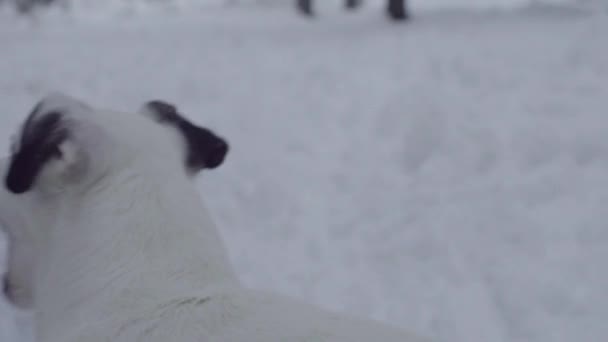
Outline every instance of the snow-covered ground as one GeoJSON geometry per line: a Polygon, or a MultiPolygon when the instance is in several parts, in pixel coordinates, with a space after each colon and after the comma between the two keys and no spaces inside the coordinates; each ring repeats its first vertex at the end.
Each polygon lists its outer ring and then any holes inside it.
{"type": "MultiPolygon", "coordinates": [[[[608,164],[608,17],[605,12],[559,8],[499,12],[421,11],[414,22],[404,25],[389,24],[377,11],[367,10],[352,15],[330,10],[314,21],[300,19],[284,7],[233,7],[120,16],[58,15],[27,23],[3,13],[0,23],[0,148],[7,150],[8,137],[36,100],[48,90],[58,89],[100,104],[128,110],[153,97],[174,101],[188,115],[213,128],[229,139],[233,148],[225,166],[201,177],[200,187],[224,237],[238,272],[249,286],[277,290],[330,308],[372,317],[409,328],[447,342],[602,342],[608,340],[608,164]]],[[[0,342],[28,341],[28,322],[0,303],[0,342]]]]}

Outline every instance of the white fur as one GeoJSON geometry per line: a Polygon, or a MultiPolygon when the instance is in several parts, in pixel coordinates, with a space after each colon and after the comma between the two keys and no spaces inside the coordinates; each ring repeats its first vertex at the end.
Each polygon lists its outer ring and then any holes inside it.
{"type": "MultiPolygon", "coordinates": [[[[73,99],[57,97],[48,100],[49,105],[69,109],[74,121],[75,137],[71,143],[83,153],[77,159],[58,161],[70,166],[79,165],[82,170],[77,181],[62,174],[62,168],[47,170],[29,196],[39,196],[36,201],[29,201],[27,212],[38,218],[30,224],[20,224],[17,218],[5,223],[14,228],[26,227],[41,238],[29,239],[36,245],[33,272],[34,307],[37,311],[37,332],[41,342],[131,342],[135,341],[158,342],[381,342],[410,342],[423,340],[408,333],[371,321],[328,312],[304,303],[277,295],[249,290],[240,286],[229,263],[221,240],[192,182],[183,169],[183,145],[176,131],[153,122],[144,116],[96,109],[81,113],[73,99]]],[[[2,200],[0,206],[7,210],[6,201],[2,200]]]]}
{"type": "MultiPolygon", "coordinates": [[[[44,237],[38,230],[51,225],[53,220],[52,202],[39,200],[38,194],[31,193],[18,196],[8,192],[5,187],[0,186],[0,228],[8,239],[7,272],[4,276],[8,282],[9,287],[7,295],[10,302],[21,309],[30,309],[34,307],[33,288],[37,252],[41,243],[40,239],[44,237]]],[[[4,175],[8,167],[9,159],[0,158],[0,174],[4,175]]]]}

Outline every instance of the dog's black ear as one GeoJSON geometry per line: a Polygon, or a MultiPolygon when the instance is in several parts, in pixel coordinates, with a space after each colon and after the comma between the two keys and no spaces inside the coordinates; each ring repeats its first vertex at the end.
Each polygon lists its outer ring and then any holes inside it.
{"type": "Polygon", "coordinates": [[[207,128],[195,125],[180,114],[175,106],[164,101],[158,100],[153,100],[145,103],[143,107],[142,112],[146,113],[154,119],[158,123],[174,127],[183,137],[185,142],[186,154],[185,166],[188,171],[193,174],[197,173],[203,169],[213,169],[219,167],[224,161],[229,150],[229,146],[225,139],[215,134],[214,132],[207,128]]]}
{"type": "Polygon", "coordinates": [[[19,140],[14,148],[5,180],[5,185],[8,190],[16,194],[24,193],[30,190],[36,181],[43,167],[53,159],[63,159],[62,151],[63,145],[68,141],[68,129],[64,123],[63,114],[59,111],[41,112],[41,104],[39,103],[32,111],[22,126],[19,140]]]}

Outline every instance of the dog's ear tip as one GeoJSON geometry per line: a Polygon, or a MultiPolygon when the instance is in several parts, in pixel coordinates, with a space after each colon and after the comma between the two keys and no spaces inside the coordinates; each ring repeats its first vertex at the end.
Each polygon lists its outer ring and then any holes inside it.
{"type": "Polygon", "coordinates": [[[216,143],[214,148],[219,151],[223,151],[221,152],[226,153],[230,150],[230,146],[228,143],[224,138],[218,137],[218,139],[216,143]]]}
{"type": "Polygon", "coordinates": [[[177,110],[176,106],[166,101],[158,99],[153,99],[146,102],[145,105],[154,109],[158,108],[160,109],[164,109],[164,110],[176,112],[177,110]]]}
{"type": "Polygon", "coordinates": [[[24,182],[18,179],[16,179],[14,174],[10,173],[6,176],[5,180],[4,185],[7,190],[11,193],[17,195],[22,194],[26,192],[30,189],[31,186],[24,182]]]}
{"type": "Polygon", "coordinates": [[[216,142],[215,146],[212,147],[204,167],[211,169],[214,169],[220,166],[224,163],[226,156],[230,149],[229,145],[225,140],[220,138],[216,142]]]}
{"type": "Polygon", "coordinates": [[[157,99],[153,99],[148,101],[144,103],[144,108],[148,111],[153,113],[157,116],[160,117],[168,115],[176,115],[178,110],[176,106],[166,101],[157,99]]]}

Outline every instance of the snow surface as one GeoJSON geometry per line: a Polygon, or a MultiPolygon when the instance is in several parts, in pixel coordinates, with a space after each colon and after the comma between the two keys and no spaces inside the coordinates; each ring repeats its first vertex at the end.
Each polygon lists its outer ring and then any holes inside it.
{"type": "MultiPolygon", "coordinates": [[[[565,341],[602,342],[608,340],[608,226],[608,56],[606,12],[562,7],[493,12],[440,11],[424,12],[407,25],[391,25],[376,10],[350,15],[334,11],[312,21],[299,18],[283,7],[236,7],[186,11],[156,12],[93,17],[91,13],[60,14],[29,20],[16,19],[6,12],[0,19],[0,91],[1,97],[0,148],[7,149],[9,135],[39,97],[49,90],[59,89],[99,104],[129,110],[154,97],[176,102],[185,113],[230,139],[232,150],[224,166],[203,176],[199,187],[220,228],[236,268],[247,285],[286,293],[329,308],[372,317],[450,342],[556,342],[565,341]]],[[[0,302],[0,341],[29,341],[29,317],[14,312],[0,302]]]]}

